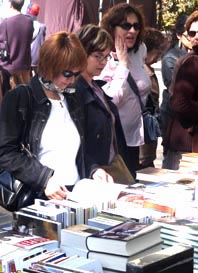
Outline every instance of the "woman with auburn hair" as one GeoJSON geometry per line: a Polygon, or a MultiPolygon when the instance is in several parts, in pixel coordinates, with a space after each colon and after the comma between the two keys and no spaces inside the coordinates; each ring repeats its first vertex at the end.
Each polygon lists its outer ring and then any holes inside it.
{"type": "Polygon", "coordinates": [[[107,63],[99,78],[104,80],[108,83],[103,87],[106,94],[113,98],[113,102],[117,105],[127,145],[127,151],[129,156],[128,165],[132,174],[135,176],[136,172],[139,168],[139,146],[144,144],[144,138],[143,121],[140,104],[137,96],[128,82],[128,75],[131,74],[135,81],[140,93],[141,100],[145,105],[151,86],[150,78],[144,67],[145,59],[147,53],[145,44],[143,42],[144,31],[145,27],[144,18],[139,8],[130,4],[124,3],[120,3],[108,10],[101,22],[101,26],[110,33],[114,41],[114,48],[111,53],[111,58],[107,63]]]}
{"type": "Polygon", "coordinates": [[[62,31],[50,36],[42,45],[40,50],[38,66],[38,75],[34,76],[28,85],[31,96],[31,117],[28,141],[31,151],[35,155],[31,157],[20,152],[20,143],[24,125],[27,117],[26,111],[29,106],[27,98],[24,109],[21,108],[21,98],[25,97],[26,90],[22,84],[7,93],[3,100],[1,109],[0,120],[0,168],[9,171],[17,178],[32,189],[36,197],[38,192],[41,199],[56,199],[61,200],[67,198],[68,191],[72,189],[76,182],[85,177],[85,161],[84,157],[83,132],[81,121],[83,118],[76,94],[75,90],[69,87],[74,83],[75,79],[86,66],[87,62],[87,57],[79,39],[75,34],[62,31]]]}

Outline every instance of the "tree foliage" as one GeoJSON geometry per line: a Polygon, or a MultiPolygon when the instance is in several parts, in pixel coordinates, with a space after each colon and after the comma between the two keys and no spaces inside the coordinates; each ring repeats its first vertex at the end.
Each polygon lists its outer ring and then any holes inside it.
{"type": "Polygon", "coordinates": [[[157,2],[158,19],[160,22],[159,24],[160,28],[161,28],[165,30],[169,29],[170,26],[174,24],[177,17],[179,13],[185,13],[188,15],[192,13],[193,11],[198,10],[198,0],[162,0],[157,2]]]}

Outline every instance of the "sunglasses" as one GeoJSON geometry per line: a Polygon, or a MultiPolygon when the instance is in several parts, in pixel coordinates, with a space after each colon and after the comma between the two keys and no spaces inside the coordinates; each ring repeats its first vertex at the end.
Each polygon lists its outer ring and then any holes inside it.
{"type": "Polygon", "coordinates": [[[119,25],[118,26],[125,30],[129,30],[133,27],[135,31],[141,30],[140,29],[141,27],[139,23],[136,23],[132,24],[127,22],[119,25]]]}
{"type": "Polygon", "coordinates": [[[81,72],[80,71],[76,72],[68,71],[66,70],[62,72],[63,76],[67,78],[74,77],[72,76],[77,77],[81,72]]]}
{"type": "Polygon", "coordinates": [[[188,31],[188,35],[193,38],[194,37],[195,37],[198,32],[198,31],[188,31]]]}

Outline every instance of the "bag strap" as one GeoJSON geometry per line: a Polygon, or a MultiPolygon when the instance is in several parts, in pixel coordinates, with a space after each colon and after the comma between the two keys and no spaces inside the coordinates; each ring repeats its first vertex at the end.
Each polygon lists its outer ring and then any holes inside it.
{"type": "Polygon", "coordinates": [[[146,111],[145,110],[144,104],[142,102],[140,95],[139,89],[135,81],[130,72],[129,72],[127,80],[132,90],[138,98],[142,112],[146,111]]]}

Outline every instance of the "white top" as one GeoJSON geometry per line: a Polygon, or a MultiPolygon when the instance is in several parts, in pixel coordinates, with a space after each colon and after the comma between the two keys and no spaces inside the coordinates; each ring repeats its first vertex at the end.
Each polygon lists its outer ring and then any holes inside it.
{"type": "Polygon", "coordinates": [[[128,68],[124,67],[117,61],[112,58],[107,64],[99,77],[99,78],[108,82],[103,86],[104,92],[113,98],[113,102],[117,105],[126,140],[128,146],[139,146],[144,144],[144,140],[143,121],[141,114],[141,110],[138,98],[135,94],[131,89],[127,81],[128,73],[130,71],[139,89],[141,98],[143,103],[145,104],[148,95],[150,91],[151,85],[151,81],[149,76],[144,67],[144,61],[147,53],[145,44],[141,44],[137,52],[136,53],[132,52],[129,53],[129,61],[128,68]]]}
{"type": "Polygon", "coordinates": [[[62,185],[73,185],[80,179],[78,173],[76,162],[76,157],[80,144],[80,137],[76,127],[68,112],[66,100],[65,100],[63,95],[59,95],[61,96],[61,100],[54,100],[50,99],[52,105],[50,115],[42,135],[40,147],[39,158],[40,162],[44,165],[48,166],[54,170],[54,176],[49,180],[53,179],[55,183],[57,182],[62,185]]]}

